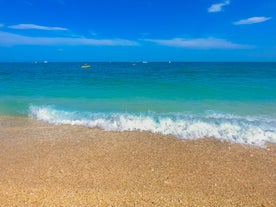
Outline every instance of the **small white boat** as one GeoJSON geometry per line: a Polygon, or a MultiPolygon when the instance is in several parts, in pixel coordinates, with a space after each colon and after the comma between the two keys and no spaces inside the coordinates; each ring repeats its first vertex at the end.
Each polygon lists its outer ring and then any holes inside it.
{"type": "Polygon", "coordinates": [[[88,64],[85,64],[81,66],[81,68],[86,69],[92,67],[88,64]]]}

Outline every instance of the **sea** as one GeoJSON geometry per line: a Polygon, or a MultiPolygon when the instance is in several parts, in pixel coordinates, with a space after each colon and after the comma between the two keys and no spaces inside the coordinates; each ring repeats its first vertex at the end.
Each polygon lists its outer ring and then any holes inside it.
{"type": "Polygon", "coordinates": [[[98,127],[108,131],[146,131],[166,135],[172,135],[180,139],[189,139],[212,138],[233,143],[263,146],[268,142],[276,143],[276,63],[261,63],[257,62],[237,63],[159,62],[94,62],[88,63],[91,67],[82,68],[83,63],[72,62],[60,63],[0,63],[0,116],[27,117],[57,125],[78,125],[91,128],[98,127]]]}

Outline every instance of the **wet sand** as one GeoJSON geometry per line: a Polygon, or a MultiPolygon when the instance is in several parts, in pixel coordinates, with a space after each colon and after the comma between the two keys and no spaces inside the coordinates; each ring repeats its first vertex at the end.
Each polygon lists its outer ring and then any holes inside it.
{"type": "Polygon", "coordinates": [[[25,118],[0,117],[0,206],[140,206],[272,206],[276,206],[276,144],[268,144],[263,148],[226,143],[211,139],[202,139],[195,141],[182,140],[169,136],[165,136],[144,132],[106,132],[99,129],[89,129],[84,127],[70,126],[57,126],[25,118]]]}

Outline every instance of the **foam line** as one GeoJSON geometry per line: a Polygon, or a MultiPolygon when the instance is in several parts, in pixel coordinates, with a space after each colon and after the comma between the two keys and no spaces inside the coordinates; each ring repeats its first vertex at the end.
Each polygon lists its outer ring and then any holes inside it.
{"type": "Polygon", "coordinates": [[[267,142],[276,142],[276,119],[270,117],[254,116],[240,116],[228,114],[216,113],[207,113],[203,115],[179,114],[167,114],[145,113],[141,114],[121,113],[101,113],[79,112],[73,112],[55,109],[55,108],[47,106],[30,106],[29,115],[33,118],[55,124],[61,124],[78,125],[90,127],[99,127],[108,131],[149,131],[154,133],[158,133],[166,135],[173,135],[185,139],[196,139],[206,137],[213,137],[223,141],[228,141],[234,143],[248,144],[262,146],[267,142]]]}

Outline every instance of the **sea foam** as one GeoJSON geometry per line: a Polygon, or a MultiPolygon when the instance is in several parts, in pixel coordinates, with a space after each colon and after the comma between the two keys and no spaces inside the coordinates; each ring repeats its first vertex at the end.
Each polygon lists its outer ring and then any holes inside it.
{"type": "Polygon", "coordinates": [[[229,142],[262,146],[267,142],[271,142],[276,143],[276,119],[272,117],[254,116],[241,116],[229,114],[215,113],[206,113],[202,115],[197,115],[178,113],[159,114],[151,112],[145,113],[100,113],[82,112],[59,110],[53,107],[47,106],[30,106],[29,112],[29,116],[33,118],[55,124],[60,124],[79,125],[93,128],[94,127],[99,127],[108,131],[148,131],[165,135],[173,135],[179,138],[186,139],[196,139],[206,137],[212,137],[220,140],[229,142]]]}

